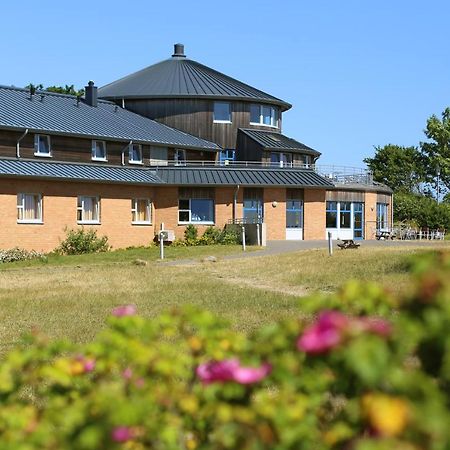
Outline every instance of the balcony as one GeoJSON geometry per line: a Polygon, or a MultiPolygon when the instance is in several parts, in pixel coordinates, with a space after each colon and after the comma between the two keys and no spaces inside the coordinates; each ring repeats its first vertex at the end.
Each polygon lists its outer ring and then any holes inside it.
{"type": "MultiPolygon", "coordinates": [[[[379,184],[373,180],[373,174],[367,169],[345,166],[308,164],[279,162],[275,163],[256,161],[207,161],[198,160],[194,161],[167,161],[161,162],[160,167],[193,167],[202,168],[200,167],[211,168],[215,167],[223,169],[227,167],[235,169],[276,169],[291,170],[306,169],[313,170],[320,175],[337,185],[353,185],[374,186],[379,184]]],[[[156,168],[159,166],[152,163],[152,167],[156,168]]]]}

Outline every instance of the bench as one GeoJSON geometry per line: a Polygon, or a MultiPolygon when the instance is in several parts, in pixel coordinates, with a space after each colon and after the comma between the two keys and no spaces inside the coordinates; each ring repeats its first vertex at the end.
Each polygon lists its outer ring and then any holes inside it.
{"type": "Polygon", "coordinates": [[[342,243],[338,243],[337,246],[343,250],[348,249],[357,249],[360,245],[361,244],[355,243],[353,239],[344,239],[343,238],[342,243]]]}

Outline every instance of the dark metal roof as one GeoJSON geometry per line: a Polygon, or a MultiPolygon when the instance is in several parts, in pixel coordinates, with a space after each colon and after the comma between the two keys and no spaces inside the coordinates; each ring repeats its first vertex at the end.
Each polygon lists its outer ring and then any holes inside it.
{"type": "Polygon", "coordinates": [[[278,151],[287,150],[306,154],[310,154],[318,157],[321,153],[296,140],[279,133],[253,129],[246,129],[240,128],[239,131],[244,133],[267,150],[273,150],[278,151]]]}
{"type": "Polygon", "coordinates": [[[98,92],[99,97],[110,99],[135,98],[151,98],[190,97],[236,99],[247,101],[255,101],[278,105],[284,110],[290,109],[291,105],[284,101],[201,64],[175,52],[173,57],[145,68],[101,87],[98,92]]]}
{"type": "Polygon", "coordinates": [[[119,184],[161,184],[161,180],[156,176],[154,170],[139,168],[112,166],[104,166],[92,164],[67,163],[40,161],[10,159],[0,159],[0,176],[15,177],[24,177],[54,179],[61,179],[73,181],[101,182],[119,184]]]}
{"type": "Polygon", "coordinates": [[[269,169],[263,168],[253,169],[216,167],[212,168],[172,167],[163,168],[159,167],[155,174],[167,184],[174,185],[184,185],[201,186],[205,185],[226,186],[232,185],[253,186],[303,187],[318,188],[328,188],[334,186],[331,182],[310,169],[269,169]]]}
{"type": "Polygon", "coordinates": [[[99,100],[97,107],[90,106],[82,101],[78,102],[75,96],[52,93],[45,91],[38,91],[32,97],[27,89],[0,86],[0,128],[17,129],[53,133],[66,134],[78,136],[128,141],[132,140],[137,143],[155,144],[215,151],[220,150],[217,144],[196,137],[154,121],[117,106],[113,102],[99,100]]]}

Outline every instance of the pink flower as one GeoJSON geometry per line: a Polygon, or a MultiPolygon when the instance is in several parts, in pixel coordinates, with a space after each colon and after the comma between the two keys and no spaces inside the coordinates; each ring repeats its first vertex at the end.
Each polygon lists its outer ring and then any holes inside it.
{"type": "Polygon", "coordinates": [[[112,314],[114,316],[119,317],[132,316],[136,314],[136,306],[134,305],[123,305],[113,309],[112,314]]]}
{"type": "Polygon", "coordinates": [[[93,359],[84,359],[84,368],[85,372],[91,372],[95,369],[96,363],[97,362],[93,359]]]}
{"type": "Polygon", "coordinates": [[[207,384],[215,382],[224,382],[233,381],[242,384],[249,384],[257,382],[261,380],[269,374],[271,370],[271,365],[266,363],[257,368],[247,367],[242,367],[239,360],[236,358],[219,361],[213,361],[199,365],[196,371],[197,375],[203,383],[207,384]]]}
{"type": "Polygon", "coordinates": [[[316,323],[308,327],[300,337],[297,342],[297,348],[309,354],[320,354],[325,353],[341,344],[345,337],[353,333],[364,332],[373,333],[385,337],[391,333],[391,325],[386,321],[381,319],[369,317],[354,318],[346,316],[338,311],[326,311],[321,313],[316,323]]]}
{"type": "Polygon", "coordinates": [[[113,429],[111,433],[111,437],[113,441],[118,442],[125,442],[131,440],[134,436],[133,430],[129,427],[123,426],[118,426],[113,429]]]}
{"type": "Polygon", "coordinates": [[[326,311],[321,313],[317,322],[306,329],[302,336],[297,340],[297,348],[311,354],[319,354],[324,353],[337,346],[341,343],[344,330],[349,327],[350,321],[346,316],[339,312],[335,311],[326,311]]]}
{"type": "Polygon", "coordinates": [[[127,380],[130,380],[132,378],[133,372],[131,368],[129,367],[127,367],[122,373],[122,377],[127,380]]]}

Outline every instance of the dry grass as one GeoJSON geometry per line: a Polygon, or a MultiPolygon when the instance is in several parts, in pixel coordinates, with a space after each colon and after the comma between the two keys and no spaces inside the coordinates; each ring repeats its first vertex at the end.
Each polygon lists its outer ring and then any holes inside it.
{"type": "MultiPolygon", "coordinates": [[[[17,341],[21,333],[36,327],[53,337],[66,337],[76,341],[88,341],[104,326],[106,317],[114,306],[126,303],[135,303],[142,314],[152,317],[161,311],[177,305],[194,304],[211,310],[230,319],[234,326],[245,331],[265,323],[298,313],[298,297],[311,290],[332,290],[350,278],[356,278],[377,280],[394,289],[406,288],[408,281],[407,260],[410,255],[425,250],[413,247],[384,249],[371,248],[340,252],[329,258],[324,250],[313,250],[277,256],[261,257],[177,266],[152,262],[145,266],[135,266],[126,253],[120,259],[106,255],[80,259],[60,259],[54,262],[4,266],[0,272],[0,351],[4,351],[17,341]]],[[[217,254],[225,249],[209,249],[178,253],[183,258],[188,255],[217,254]]]]}

